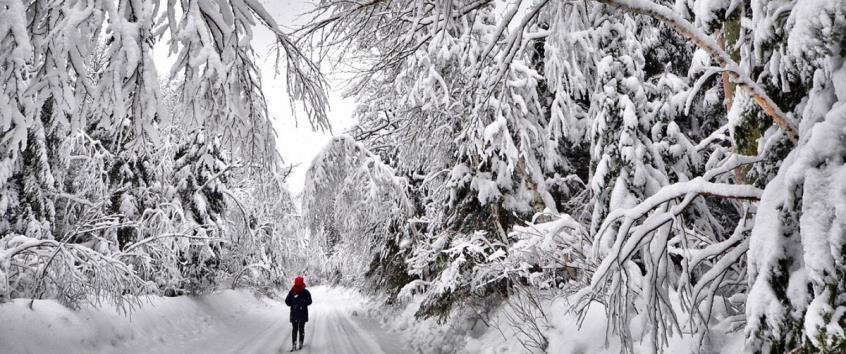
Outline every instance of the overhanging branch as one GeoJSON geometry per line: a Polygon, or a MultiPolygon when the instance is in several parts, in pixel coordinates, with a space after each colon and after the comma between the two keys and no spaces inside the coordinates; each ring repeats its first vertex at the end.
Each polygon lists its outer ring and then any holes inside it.
{"type": "Polygon", "coordinates": [[[674,13],[671,9],[647,0],[595,0],[598,2],[619,8],[625,11],[636,13],[657,19],[665,23],[690,40],[709,54],[718,64],[731,74],[738,85],[752,96],[757,105],[783,130],[794,144],[798,142],[798,131],[795,124],[751,77],[747,73],[740,69],[739,65],[722,49],[714,39],[707,35],[688,21],[674,13]]]}

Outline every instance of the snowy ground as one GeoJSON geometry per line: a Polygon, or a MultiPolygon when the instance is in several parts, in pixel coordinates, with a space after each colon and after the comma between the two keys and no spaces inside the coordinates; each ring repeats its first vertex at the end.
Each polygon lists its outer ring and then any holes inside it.
{"type": "MultiPolygon", "coordinates": [[[[291,345],[287,306],[277,300],[255,298],[249,291],[230,290],[200,297],[152,298],[139,309],[127,317],[108,307],[98,309],[84,308],[79,311],[72,311],[50,300],[35,301],[32,311],[28,307],[28,301],[18,300],[0,306],[0,341],[3,353],[65,353],[69,352],[132,353],[270,353],[287,352],[291,345]]],[[[335,288],[315,287],[310,289],[315,302],[310,308],[310,321],[307,325],[305,345],[301,353],[402,353],[406,351],[396,337],[390,335],[374,321],[358,315],[365,312],[362,308],[365,299],[354,291],[335,288]]]]}
{"type": "MultiPolygon", "coordinates": [[[[29,301],[20,299],[0,305],[0,353],[280,353],[289,351],[291,329],[288,320],[288,308],[278,300],[256,297],[248,290],[227,290],[200,297],[153,297],[128,317],[109,307],[70,310],[51,300],[37,300],[30,311],[29,301]]],[[[504,308],[494,311],[488,321],[496,327],[486,327],[477,322],[454,318],[446,323],[438,323],[433,319],[418,319],[413,315],[419,303],[415,301],[397,312],[382,312],[381,302],[370,300],[353,290],[328,287],[310,287],[314,301],[310,309],[310,321],[307,325],[305,347],[297,354],[316,353],[411,353],[410,346],[423,353],[530,353],[521,344],[516,330],[505,318],[504,308]],[[375,317],[386,317],[385,326],[393,328],[389,332],[375,317]]],[[[583,326],[579,328],[575,316],[566,312],[566,298],[544,303],[545,312],[552,315],[549,322],[542,325],[544,334],[549,340],[548,353],[620,353],[619,343],[612,337],[606,346],[604,312],[600,306],[592,307],[583,326]]],[[[742,353],[743,333],[715,333],[714,342],[706,353],[742,353]]],[[[673,337],[667,350],[670,354],[690,352],[691,345],[689,337],[673,337]]],[[[647,352],[640,343],[635,343],[636,352],[647,352]]]]}
{"type": "MultiPolygon", "coordinates": [[[[503,305],[491,312],[484,322],[473,319],[474,311],[455,310],[444,323],[438,323],[434,318],[424,319],[415,318],[414,314],[419,308],[422,297],[418,297],[400,309],[383,308],[384,312],[380,315],[386,319],[386,326],[403,337],[408,346],[421,353],[507,354],[533,354],[537,353],[564,354],[617,354],[622,352],[619,338],[613,335],[606,339],[607,321],[604,307],[597,303],[591,305],[580,325],[580,318],[569,310],[573,299],[562,297],[546,298],[540,302],[548,321],[537,319],[537,323],[548,344],[545,352],[537,349],[525,334],[533,334],[529,322],[514,322],[516,316],[508,306],[503,305]]],[[[695,347],[701,354],[734,354],[745,353],[743,331],[727,331],[722,328],[713,328],[708,343],[700,343],[689,335],[673,334],[664,349],[664,353],[693,353],[695,347]]],[[[650,343],[646,340],[636,340],[633,344],[634,353],[652,353],[650,343]]],[[[643,316],[635,316],[630,323],[631,332],[639,336],[643,333],[643,316]]],[[[681,319],[681,326],[686,323],[681,319]]]]}

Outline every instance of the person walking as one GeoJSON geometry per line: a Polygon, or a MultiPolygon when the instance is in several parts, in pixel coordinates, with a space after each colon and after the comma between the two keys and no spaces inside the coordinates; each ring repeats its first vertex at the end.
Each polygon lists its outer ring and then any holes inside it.
{"type": "Polygon", "coordinates": [[[290,290],[285,300],[285,304],[290,307],[290,321],[293,327],[292,332],[292,347],[291,351],[302,349],[304,340],[304,336],[305,324],[308,320],[308,306],[312,304],[312,299],[310,293],[306,288],[303,276],[297,276],[294,281],[294,285],[290,290]]]}

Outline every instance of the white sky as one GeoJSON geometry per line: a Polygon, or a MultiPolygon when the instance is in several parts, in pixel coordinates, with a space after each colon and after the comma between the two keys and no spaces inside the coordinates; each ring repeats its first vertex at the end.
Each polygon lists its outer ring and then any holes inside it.
{"type": "MultiPolygon", "coordinates": [[[[304,112],[298,112],[295,120],[291,110],[285,84],[284,73],[274,78],[275,56],[270,56],[261,63],[264,92],[267,99],[268,108],[278,135],[277,147],[286,164],[299,164],[288,178],[288,186],[294,195],[298,195],[303,187],[305,173],[314,157],[331,138],[330,132],[313,132],[304,112]]],[[[276,0],[263,0],[261,1],[280,26],[285,27],[292,27],[303,24],[310,16],[300,16],[313,8],[313,3],[304,1],[276,0]]],[[[332,131],[336,134],[342,133],[354,124],[352,113],[355,105],[352,99],[342,99],[340,90],[330,88],[329,97],[330,107],[329,118],[332,125],[332,131]]],[[[268,30],[262,29],[256,31],[253,44],[258,55],[262,56],[268,54],[274,39],[268,30]]],[[[324,71],[332,86],[337,87],[341,85],[329,72],[324,71]]]]}
{"type": "MultiPolygon", "coordinates": [[[[271,52],[274,39],[270,32],[259,25],[255,29],[253,45],[259,58],[258,63],[262,70],[262,82],[269,112],[277,134],[277,148],[285,163],[297,165],[288,179],[288,187],[294,195],[299,195],[303,187],[305,173],[313,158],[332,137],[329,132],[313,132],[304,112],[299,110],[295,117],[292,112],[287,94],[284,72],[275,78],[275,57],[271,52]]],[[[259,0],[287,33],[291,28],[308,21],[309,16],[300,16],[314,7],[312,2],[284,0],[259,0]]],[[[354,103],[352,99],[342,99],[340,89],[332,89],[343,84],[334,78],[330,72],[324,71],[331,85],[329,95],[330,111],[328,115],[332,126],[332,131],[336,134],[342,133],[355,123],[352,118],[354,103]]],[[[155,55],[159,73],[167,75],[175,59],[167,56],[164,40],[156,48],[155,55]]]]}

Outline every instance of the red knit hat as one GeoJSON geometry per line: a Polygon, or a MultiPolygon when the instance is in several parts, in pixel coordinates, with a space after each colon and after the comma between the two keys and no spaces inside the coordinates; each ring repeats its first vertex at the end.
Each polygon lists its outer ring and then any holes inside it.
{"type": "Polygon", "coordinates": [[[301,276],[297,276],[294,281],[294,286],[293,284],[292,290],[295,294],[299,294],[300,293],[304,290],[306,286],[304,282],[304,278],[301,276]]]}

